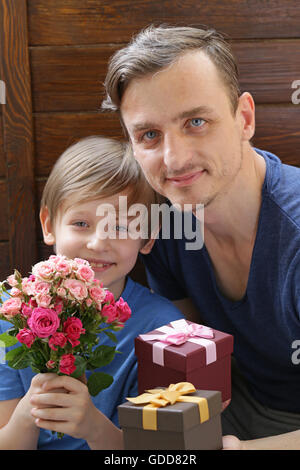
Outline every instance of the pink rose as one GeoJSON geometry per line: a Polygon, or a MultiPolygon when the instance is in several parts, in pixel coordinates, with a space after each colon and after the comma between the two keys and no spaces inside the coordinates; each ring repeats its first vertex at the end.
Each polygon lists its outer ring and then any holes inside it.
{"type": "Polygon", "coordinates": [[[56,292],[58,293],[56,294],[63,298],[65,297],[67,293],[65,289],[61,287],[59,287],[56,292]]]}
{"type": "Polygon", "coordinates": [[[80,265],[76,273],[77,278],[78,278],[83,281],[88,282],[92,282],[94,278],[95,274],[93,270],[88,266],[86,265],[80,265]]]}
{"type": "Polygon", "coordinates": [[[21,309],[22,303],[21,299],[18,297],[14,297],[5,301],[0,308],[0,313],[4,315],[8,320],[12,318],[14,316],[21,313],[21,309]]]}
{"type": "Polygon", "coordinates": [[[14,287],[10,290],[10,295],[14,297],[22,297],[23,295],[22,290],[21,292],[18,288],[14,287]]]}
{"type": "Polygon", "coordinates": [[[22,283],[22,290],[24,294],[29,295],[34,295],[34,281],[35,279],[33,275],[32,275],[28,278],[29,277],[24,277],[22,280],[21,285],[22,283]]]}
{"type": "Polygon", "coordinates": [[[33,275],[44,280],[51,280],[54,275],[56,271],[55,265],[53,262],[49,261],[42,261],[33,266],[32,271],[33,275]]]}
{"type": "Polygon", "coordinates": [[[12,287],[14,287],[18,285],[18,281],[15,278],[14,274],[13,274],[9,276],[8,275],[7,280],[8,284],[12,287]]]}
{"type": "Polygon", "coordinates": [[[33,309],[34,308],[36,308],[38,306],[36,300],[32,298],[30,300],[29,298],[28,306],[33,309]]]}
{"type": "Polygon", "coordinates": [[[115,305],[117,309],[118,317],[118,321],[123,323],[128,320],[131,316],[131,310],[128,304],[124,301],[122,297],[120,297],[120,298],[116,303],[115,305]]]}
{"type": "Polygon", "coordinates": [[[106,317],[106,321],[107,323],[111,323],[117,320],[118,316],[117,308],[112,304],[108,305],[104,305],[102,309],[101,314],[104,317],[106,317]]]}
{"type": "Polygon", "coordinates": [[[50,308],[36,307],[33,311],[27,322],[29,327],[33,332],[36,335],[40,338],[45,338],[50,336],[54,334],[58,328],[60,323],[60,320],[55,310],[49,309],[50,308]]]}
{"type": "Polygon", "coordinates": [[[63,287],[69,290],[69,294],[77,300],[80,301],[86,298],[88,294],[86,285],[81,281],[79,280],[70,279],[66,279],[63,283],[63,287]]]}
{"type": "Polygon", "coordinates": [[[115,301],[113,293],[109,291],[105,291],[105,297],[104,302],[109,302],[107,303],[114,304],[115,302],[115,301]]]}
{"type": "Polygon", "coordinates": [[[46,367],[49,369],[53,369],[55,366],[55,362],[56,361],[50,360],[46,363],[46,367]]]}
{"type": "Polygon", "coordinates": [[[67,341],[67,339],[63,332],[56,332],[50,337],[48,342],[49,346],[52,350],[57,351],[57,348],[54,346],[58,346],[62,348],[64,347],[67,341]]]}
{"type": "Polygon", "coordinates": [[[23,316],[27,318],[31,316],[32,312],[32,310],[29,306],[24,303],[22,303],[22,306],[21,311],[23,316]]]}
{"type": "Polygon", "coordinates": [[[63,327],[63,332],[64,332],[68,340],[71,344],[73,348],[81,343],[78,340],[81,334],[85,334],[85,329],[81,327],[83,326],[81,321],[79,318],[75,317],[70,317],[64,322],[63,327]]]}
{"type": "Polygon", "coordinates": [[[35,336],[32,331],[26,328],[19,330],[19,332],[16,336],[19,342],[25,344],[29,349],[31,346],[35,339],[35,336]]]}
{"type": "Polygon", "coordinates": [[[106,296],[106,291],[100,287],[98,286],[94,286],[89,288],[89,292],[90,296],[93,300],[99,304],[100,304],[105,300],[106,296]]]}
{"type": "Polygon", "coordinates": [[[74,262],[75,261],[77,265],[81,265],[90,266],[89,262],[87,260],[79,258],[74,258],[74,262]]]}
{"type": "Polygon", "coordinates": [[[66,276],[71,273],[72,269],[70,262],[66,260],[62,259],[56,263],[56,268],[59,273],[63,276],[66,276]]]}
{"type": "Polygon", "coordinates": [[[74,365],[75,361],[75,356],[72,354],[66,354],[61,357],[59,365],[59,371],[64,374],[70,375],[71,374],[76,370],[76,366],[74,365]]]}
{"type": "Polygon", "coordinates": [[[52,297],[50,295],[46,294],[37,294],[35,297],[38,305],[39,307],[43,307],[45,308],[49,307],[52,301],[52,297]]]}
{"type": "Polygon", "coordinates": [[[49,283],[44,281],[36,281],[34,285],[34,293],[37,294],[49,294],[50,290],[50,286],[51,287],[49,283]]]}
{"type": "Polygon", "coordinates": [[[64,305],[62,301],[57,301],[54,306],[54,308],[57,314],[60,315],[63,309],[64,305]]]}

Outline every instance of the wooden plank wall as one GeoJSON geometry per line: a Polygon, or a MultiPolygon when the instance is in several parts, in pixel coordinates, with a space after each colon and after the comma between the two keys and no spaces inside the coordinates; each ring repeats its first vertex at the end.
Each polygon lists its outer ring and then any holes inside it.
{"type": "MultiPolygon", "coordinates": [[[[20,42],[20,25],[27,21],[28,38],[23,39],[23,47],[28,47],[28,63],[16,63],[16,68],[25,67],[30,90],[27,90],[27,116],[32,113],[32,142],[27,145],[27,166],[22,178],[30,176],[30,154],[34,175],[34,198],[30,192],[30,180],[27,186],[27,204],[24,199],[17,205],[12,189],[16,179],[16,174],[9,170],[14,148],[7,148],[5,144],[10,139],[0,115],[0,278],[6,276],[22,259],[21,242],[25,251],[29,248],[29,258],[22,260],[24,270],[29,269],[32,263],[49,255],[49,250],[43,244],[37,216],[40,196],[46,179],[54,163],[62,151],[71,143],[81,137],[92,134],[102,134],[121,137],[122,132],[118,121],[114,115],[98,113],[103,92],[102,83],[105,76],[108,59],[114,51],[126,44],[132,35],[150,23],[208,25],[217,29],[229,36],[239,64],[241,88],[252,93],[256,103],[257,132],[253,141],[256,146],[273,151],[285,162],[300,167],[300,105],[292,104],[292,83],[300,78],[300,4],[298,0],[229,0],[225,2],[214,0],[201,1],[185,0],[178,2],[174,0],[61,0],[0,0],[2,10],[1,25],[5,37],[8,20],[4,21],[4,15],[17,15],[19,19],[12,30],[12,41],[20,42]],[[22,225],[16,228],[15,218],[23,207],[31,216],[26,226],[25,220],[18,219],[22,225]],[[35,227],[32,219],[32,209],[35,214],[35,227]],[[28,223],[33,227],[28,232],[28,223]],[[37,247],[37,253],[33,250],[33,245],[37,247]]],[[[135,277],[143,280],[142,269],[138,266],[135,277]]],[[[22,158],[19,150],[14,156],[15,163],[22,158]]],[[[12,42],[6,41],[6,47],[12,48],[12,42]]],[[[4,62],[4,50],[0,62],[4,62]]],[[[16,131],[15,140],[20,139],[16,131]]],[[[11,136],[15,129],[10,129],[11,136]]]]}

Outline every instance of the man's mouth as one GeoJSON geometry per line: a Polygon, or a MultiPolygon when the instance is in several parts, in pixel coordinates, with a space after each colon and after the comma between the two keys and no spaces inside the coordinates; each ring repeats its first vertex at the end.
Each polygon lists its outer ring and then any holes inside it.
{"type": "Polygon", "coordinates": [[[198,170],[200,171],[193,172],[191,173],[178,176],[169,178],[166,178],[167,181],[176,186],[186,186],[191,184],[195,181],[202,175],[207,171],[205,170],[198,170]]]}

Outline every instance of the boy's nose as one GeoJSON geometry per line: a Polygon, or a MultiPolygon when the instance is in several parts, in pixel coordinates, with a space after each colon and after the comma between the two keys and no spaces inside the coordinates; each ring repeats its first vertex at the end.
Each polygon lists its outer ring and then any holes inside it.
{"type": "Polygon", "coordinates": [[[109,233],[99,233],[95,232],[89,239],[87,242],[87,248],[96,251],[105,251],[105,250],[108,246],[109,241],[108,234],[109,233]]]}

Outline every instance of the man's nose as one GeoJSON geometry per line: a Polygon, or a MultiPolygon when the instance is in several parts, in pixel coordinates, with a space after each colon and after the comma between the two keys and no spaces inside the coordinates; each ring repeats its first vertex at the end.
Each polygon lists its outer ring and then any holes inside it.
{"type": "Polygon", "coordinates": [[[174,133],[165,134],[164,141],[164,163],[168,171],[172,174],[180,171],[187,166],[191,159],[190,152],[186,140],[183,135],[174,132],[174,133]]]}

